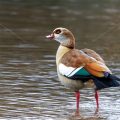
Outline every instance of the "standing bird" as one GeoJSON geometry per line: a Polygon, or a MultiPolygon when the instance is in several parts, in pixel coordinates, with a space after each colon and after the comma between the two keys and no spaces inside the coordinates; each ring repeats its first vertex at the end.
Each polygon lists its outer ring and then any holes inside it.
{"type": "Polygon", "coordinates": [[[94,88],[95,92],[95,97],[96,101],[97,109],[99,108],[99,101],[98,90],[105,88],[111,87],[115,87],[120,86],[120,79],[112,74],[108,67],[106,66],[104,60],[99,56],[101,55],[97,54],[94,50],[84,48],[86,49],[79,50],[75,48],[75,39],[73,34],[72,33],[72,32],[65,28],[59,27],[60,28],[56,28],[50,35],[46,36],[49,39],[51,39],[55,40],[60,43],[60,45],[57,51],[56,58],[57,71],[59,79],[63,85],[64,85],[75,91],[76,99],[76,112],[79,112],[79,104],[80,94],[79,90],[89,85],[90,86],[94,88]]]}

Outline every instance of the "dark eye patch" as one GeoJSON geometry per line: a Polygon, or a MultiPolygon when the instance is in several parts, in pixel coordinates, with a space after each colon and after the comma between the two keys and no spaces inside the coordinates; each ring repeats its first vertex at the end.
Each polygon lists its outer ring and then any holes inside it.
{"type": "Polygon", "coordinates": [[[62,30],[58,29],[54,32],[57,34],[61,33],[61,31],[62,30]]]}

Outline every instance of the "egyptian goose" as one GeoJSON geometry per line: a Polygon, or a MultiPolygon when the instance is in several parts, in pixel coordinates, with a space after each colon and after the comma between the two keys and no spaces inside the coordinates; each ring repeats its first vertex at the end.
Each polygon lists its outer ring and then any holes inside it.
{"type": "Polygon", "coordinates": [[[50,35],[46,36],[47,38],[55,40],[60,43],[60,45],[57,51],[56,58],[57,71],[59,79],[61,82],[61,83],[67,87],[68,87],[76,92],[76,112],[79,112],[79,103],[80,93],[79,91],[80,89],[89,85],[94,88],[95,92],[95,96],[97,108],[99,108],[98,91],[99,90],[105,88],[111,87],[115,87],[120,86],[120,82],[119,84],[120,79],[113,75],[112,74],[110,70],[105,64],[104,60],[101,58],[99,54],[98,54],[94,51],[90,49],[83,49],[81,50],[75,49],[75,39],[73,34],[72,33],[72,32],[65,28],[59,27],[60,28],[56,28],[50,35]]]}

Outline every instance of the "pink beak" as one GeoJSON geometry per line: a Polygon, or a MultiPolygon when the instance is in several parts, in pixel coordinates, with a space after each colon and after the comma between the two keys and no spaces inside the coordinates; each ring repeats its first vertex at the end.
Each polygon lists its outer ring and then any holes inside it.
{"type": "Polygon", "coordinates": [[[52,33],[51,35],[46,36],[46,38],[51,39],[55,38],[54,37],[52,33]]]}

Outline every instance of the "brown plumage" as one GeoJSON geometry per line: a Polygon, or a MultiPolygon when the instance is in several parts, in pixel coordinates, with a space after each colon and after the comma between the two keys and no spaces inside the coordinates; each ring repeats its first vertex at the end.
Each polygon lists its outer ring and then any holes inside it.
{"type": "Polygon", "coordinates": [[[103,62],[101,63],[105,63],[105,62],[98,53],[97,53],[93,50],[85,48],[84,49],[80,49],[89,56],[94,58],[98,61],[103,62]]]}
{"type": "Polygon", "coordinates": [[[71,50],[65,54],[64,55],[62,58],[60,62],[69,67],[72,67],[77,68],[83,66],[84,66],[85,70],[86,69],[92,74],[96,76],[100,77],[104,76],[103,72],[106,71],[106,72],[110,72],[110,71],[107,66],[106,66],[104,61],[97,53],[92,50],[88,49],[79,50],[75,49],[73,49],[71,50]]]}

